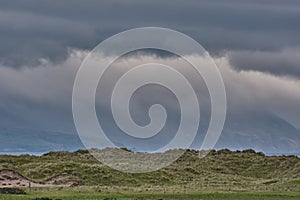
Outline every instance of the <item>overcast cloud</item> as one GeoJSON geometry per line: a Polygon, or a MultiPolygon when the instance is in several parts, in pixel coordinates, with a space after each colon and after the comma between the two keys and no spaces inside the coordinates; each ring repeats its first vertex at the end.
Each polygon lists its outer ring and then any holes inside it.
{"type": "MultiPolygon", "coordinates": [[[[32,127],[49,130],[60,130],[68,132],[74,132],[75,128],[73,123],[71,105],[73,84],[77,70],[84,57],[86,56],[86,52],[77,51],[72,53],[68,59],[61,65],[54,66],[48,63],[36,68],[25,68],[21,70],[17,70],[6,67],[0,67],[1,111],[1,118],[0,125],[3,127],[9,127],[14,126],[26,128],[32,127]]],[[[284,77],[277,77],[262,72],[246,71],[236,71],[230,64],[228,57],[215,57],[215,60],[222,74],[226,88],[228,100],[228,115],[227,126],[231,126],[235,117],[246,116],[256,116],[257,113],[273,113],[286,120],[298,129],[300,126],[299,116],[300,110],[299,104],[300,100],[300,81],[296,79],[291,79],[284,77]]],[[[181,70],[183,74],[192,79],[191,82],[195,84],[197,94],[201,104],[203,121],[207,122],[206,108],[210,107],[210,102],[206,100],[207,96],[206,88],[203,81],[196,79],[197,78],[189,68],[182,68],[182,62],[175,57],[169,58],[161,58],[149,55],[141,56],[137,56],[123,59],[112,66],[113,70],[110,73],[118,76],[118,73],[138,64],[152,62],[164,63],[181,70]]],[[[145,92],[135,96],[136,99],[131,107],[131,111],[136,122],[140,124],[147,124],[148,108],[146,105],[156,100],[157,90],[149,88],[145,92]]],[[[110,107],[103,102],[102,98],[109,98],[108,91],[111,86],[107,87],[102,85],[100,89],[97,93],[97,106],[106,123],[106,127],[111,128],[112,121],[107,113],[110,107]]],[[[174,121],[170,121],[171,127],[178,122],[176,116],[180,116],[178,108],[173,108],[179,105],[171,99],[175,97],[165,94],[161,91],[159,97],[170,113],[174,121]]],[[[108,78],[102,80],[114,80],[109,74],[108,78]]]]}
{"type": "MultiPolygon", "coordinates": [[[[300,1],[296,0],[254,0],[250,1],[234,0],[215,1],[207,0],[170,1],[110,0],[97,1],[93,0],[63,0],[59,1],[45,0],[1,0],[0,5],[0,127],[8,127],[33,128],[44,130],[61,130],[72,133],[76,133],[72,118],[71,101],[73,83],[78,67],[89,51],[106,38],[122,31],[137,27],[156,26],[170,28],[185,33],[203,45],[214,58],[224,78],[228,99],[228,116],[226,127],[231,130],[237,120],[242,116],[257,119],[258,115],[275,115],[285,120],[291,125],[291,129],[300,128],[300,79],[300,1]]],[[[165,56],[157,57],[149,55],[142,56],[137,55],[116,65],[125,66],[155,59],[164,62],[168,60],[175,67],[180,68],[177,58],[165,56]]],[[[144,103],[132,107],[133,115],[137,118],[147,120],[141,112],[146,112],[151,99],[144,103]]],[[[175,116],[170,122],[177,120],[178,110],[172,107],[177,103],[168,100],[171,94],[166,94],[162,103],[167,102],[171,113],[175,116]]],[[[197,95],[202,97],[206,87],[198,86],[197,95]]],[[[209,107],[209,102],[204,100],[202,107],[209,107]]],[[[103,113],[107,107],[100,104],[99,109],[104,108],[103,113]]],[[[266,118],[265,125],[269,124],[266,118]]]]}
{"type": "Polygon", "coordinates": [[[81,49],[90,49],[106,38],[121,31],[136,27],[153,26],[160,26],[174,29],[185,33],[197,40],[212,54],[222,54],[228,51],[246,51],[279,52],[285,49],[300,46],[300,19],[300,1],[280,1],[256,0],[249,2],[243,2],[235,0],[216,2],[205,0],[198,1],[194,0],[186,1],[145,1],[131,0],[97,1],[91,0],[85,1],[77,0],[71,1],[65,0],[54,3],[50,0],[41,1],[33,0],[16,1],[12,0],[3,0],[0,4],[0,31],[1,35],[0,42],[0,61],[3,65],[15,67],[30,66],[37,66],[45,59],[58,63],[62,62],[68,57],[70,48],[81,49]]]}

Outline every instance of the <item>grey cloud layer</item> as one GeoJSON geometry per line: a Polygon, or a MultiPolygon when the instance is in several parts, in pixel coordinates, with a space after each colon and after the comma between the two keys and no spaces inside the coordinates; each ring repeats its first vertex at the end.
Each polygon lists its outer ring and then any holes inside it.
{"type": "MultiPolygon", "coordinates": [[[[20,70],[4,67],[0,67],[0,95],[1,99],[0,104],[0,127],[9,127],[32,128],[46,130],[61,130],[67,132],[75,132],[75,128],[73,122],[71,106],[73,84],[76,72],[86,53],[78,51],[72,53],[62,65],[58,66],[50,63],[42,65],[45,67],[27,68],[20,70]]],[[[274,122],[266,117],[257,119],[257,114],[267,116],[271,113],[275,113],[278,116],[285,119],[298,128],[300,128],[300,123],[298,115],[300,112],[299,102],[300,102],[300,81],[279,77],[271,76],[262,72],[244,71],[238,72],[232,69],[229,63],[228,57],[223,57],[214,59],[220,68],[226,87],[228,99],[228,113],[225,130],[231,130],[231,133],[241,132],[243,134],[249,132],[252,134],[251,138],[257,138],[263,141],[265,132],[255,130],[257,126],[251,122],[266,124],[268,130],[274,126],[274,122]],[[244,119],[243,124],[238,123],[238,129],[235,128],[236,118],[240,119],[244,119]],[[238,131],[242,129],[247,132],[238,131]]],[[[163,93],[158,95],[148,88],[146,98],[137,98],[131,108],[134,119],[139,119],[144,120],[140,124],[147,122],[148,103],[156,102],[158,98],[167,107],[171,117],[177,122],[178,110],[174,108],[177,104],[170,100],[171,96],[163,93]]],[[[128,68],[142,62],[146,62],[155,61],[164,63],[177,68],[183,67],[176,57],[169,58],[151,57],[151,55],[138,56],[125,59],[115,64],[118,69],[128,68]]],[[[107,87],[105,87],[97,93],[97,106],[101,111],[102,118],[109,129],[112,122],[107,116],[107,109],[111,109],[106,104],[102,105],[101,98],[106,97],[106,91],[107,87]]],[[[202,99],[206,96],[204,86],[199,82],[197,86],[197,94],[200,98],[200,103],[204,108],[209,106],[208,102],[202,99]]],[[[181,69],[195,82],[193,77],[194,73],[186,68],[181,69]]],[[[176,124],[171,119],[169,127],[176,129],[176,124]]],[[[208,120],[207,116],[201,112],[201,120],[208,120]]],[[[280,137],[288,137],[289,132],[282,132],[280,137]]],[[[227,144],[233,142],[239,143],[234,139],[227,144]]],[[[120,71],[112,71],[113,74],[120,71]]],[[[254,146],[257,143],[249,143],[254,146]]],[[[278,124],[279,128],[283,124],[278,124]]],[[[110,80],[111,76],[106,77],[110,80]]],[[[128,141],[129,145],[132,140],[128,141]]]]}
{"type": "Polygon", "coordinates": [[[277,52],[272,52],[250,51],[246,51],[230,52],[229,54],[230,62],[233,67],[238,70],[246,70],[259,71],[267,73],[274,74],[280,76],[290,76],[298,78],[300,77],[300,49],[287,49],[277,52]]]}
{"type": "Polygon", "coordinates": [[[33,0],[16,1],[12,0],[3,0],[0,4],[0,61],[3,65],[16,67],[29,66],[37,66],[46,59],[56,63],[64,61],[69,55],[69,49],[90,49],[98,43],[111,35],[130,28],[145,26],[161,26],[171,28],[186,33],[197,40],[213,54],[219,54],[228,51],[245,50],[249,51],[256,50],[273,52],[288,48],[300,46],[300,1],[278,1],[256,0],[249,2],[244,2],[233,0],[229,1],[215,2],[206,0],[198,1],[140,1],[136,0],[94,1],[67,0],[55,2],[48,0],[43,1],[33,0]]]}
{"type": "MultiPolygon", "coordinates": [[[[240,133],[241,143],[249,137],[249,141],[258,138],[255,142],[249,143],[254,145],[263,141],[269,141],[269,138],[278,137],[278,141],[260,145],[265,147],[284,143],[284,138],[293,139],[297,136],[299,140],[293,140],[292,143],[299,144],[300,82],[300,0],[254,0],[250,1],[234,0],[215,1],[207,0],[190,0],[186,1],[176,0],[147,1],[133,0],[63,0],[59,1],[45,0],[1,0],[0,5],[0,127],[9,127],[32,128],[44,130],[62,130],[68,132],[75,132],[72,116],[71,101],[73,83],[76,72],[86,53],[103,40],[112,35],[131,28],[150,26],[159,26],[173,29],[183,32],[200,42],[214,57],[223,75],[228,95],[228,115],[225,130],[234,135],[226,140],[235,142],[240,133]]],[[[157,101],[158,97],[162,98],[162,103],[167,105],[174,120],[178,119],[178,109],[175,108],[177,104],[169,100],[170,95],[166,94],[155,95],[157,91],[147,88],[137,94],[151,93],[142,98],[136,98],[132,107],[133,115],[141,125],[147,122],[147,110],[150,104],[157,101]]],[[[168,62],[174,67],[185,69],[176,58],[154,50],[152,53],[159,56],[153,58],[151,54],[139,54],[117,64],[125,69],[140,62],[145,62],[157,59],[163,62],[168,62]]],[[[201,98],[202,107],[209,107],[209,100],[203,100],[203,88],[198,83],[196,92],[201,98]]],[[[101,104],[104,116],[110,106],[101,104]]],[[[106,124],[110,124],[112,120],[106,117],[106,124]]],[[[176,129],[174,123],[169,126],[176,129]]],[[[105,87],[100,96],[105,94],[105,87]]],[[[202,115],[202,120],[209,117],[202,115]]]]}

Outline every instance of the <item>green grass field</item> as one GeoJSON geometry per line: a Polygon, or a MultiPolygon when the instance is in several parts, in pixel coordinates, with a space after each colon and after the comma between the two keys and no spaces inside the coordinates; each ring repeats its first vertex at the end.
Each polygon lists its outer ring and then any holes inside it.
{"type": "Polygon", "coordinates": [[[71,200],[94,200],[115,199],[127,200],[131,199],[135,200],[158,199],[170,200],[175,199],[189,199],[216,200],[223,199],[238,200],[245,199],[254,200],[258,199],[275,200],[291,199],[300,200],[300,192],[262,192],[252,193],[246,192],[224,193],[190,193],[170,194],[148,193],[136,193],[132,194],[128,193],[110,194],[104,194],[97,192],[67,191],[63,191],[58,192],[48,191],[43,191],[30,193],[26,195],[0,195],[0,200],[31,200],[37,198],[47,197],[52,199],[71,200]]]}

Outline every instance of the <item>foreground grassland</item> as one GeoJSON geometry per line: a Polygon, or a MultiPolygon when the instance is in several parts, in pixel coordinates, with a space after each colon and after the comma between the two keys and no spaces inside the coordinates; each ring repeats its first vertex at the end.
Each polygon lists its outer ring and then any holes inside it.
{"type": "Polygon", "coordinates": [[[245,192],[233,193],[195,193],[183,194],[185,193],[177,194],[168,194],[148,193],[132,194],[128,193],[118,194],[102,194],[98,192],[86,192],[72,191],[74,192],[66,191],[41,191],[34,193],[30,193],[26,195],[0,195],[0,200],[32,200],[38,198],[43,198],[47,197],[52,199],[71,200],[127,200],[159,200],[168,200],[185,199],[190,200],[194,199],[208,200],[262,200],[281,200],[285,199],[298,200],[300,199],[300,192],[276,192],[268,193],[264,192],[254,193],[245,192]]]}
{"type": "Polygon", "coordinates": [[[84,151],[80,150],[75,152],[51,152],[41,156],[20,155],[20,156],[0,155],[0,169],[8,169],[16,171],[31,180],[36,182],[43,183],[52,178],[63,175],[55,184],[60,185],[72,181],[78,183],[78,186],[72,187],[61,187],[57,186],[40,188],[26,188],[27,195],[0,195],[0,199],[6,199],[27,200],[39,197],[49,197],[53,199],[71,200],[72,199],[103,199],[107,198],[128,199],[238,199],[300,199],[300,158],[293,156],[266,156],[261,153],[257,153],[252,150],[238,151],[233,152],[228,150],[212,151],[205,157],[199,157],[200,152],[189,150],[179,159],[171,165],[156,172],[135,174],[125,173],[114,170],[100,163],[91,156],[88,151],[84,151]]]}

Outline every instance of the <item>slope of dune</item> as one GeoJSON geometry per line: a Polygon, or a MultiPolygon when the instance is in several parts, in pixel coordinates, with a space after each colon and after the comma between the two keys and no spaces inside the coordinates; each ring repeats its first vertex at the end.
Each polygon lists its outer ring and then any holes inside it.
{"type": "MultiPolygon", "coordinates": [[[[139,186],[152,187],[162,186],[178,188],[188,188],[192,190],[198,190],[211,188],[225,190],[264,190],[268,189],[285,190],[300,190],[300,158],[293,156],[266,156],[262,153],[258,153],[252,150],[238,151],[222,150],[216,151],[212,151],[204,158],[199,157],[200,152],[192,150],[186,151],[184,155],[175,162],[169,166],[154,172],[135,174],[126,173],[114,170],[104,165],[95,159],[85,150],[81,150],[74,152],[50,152],[41,156],[19,155],[21,156],[0,155],[0,169],[9,169],[15,171],[8,171],[2,170],[1,173],[12,173],[14,179],[22,179],[26,186],[30,179],[33,186],[41,186],[34,184],[53,185],[63,185],[67,186],[74,185],[99,186],[104,186],[135,187],[139,186]]],[[[107,150],[93,150],[96,151],[106,151],[108,156],[111,151],[107,150]]],[[[2,177],[2,184],[9,180],[2,177]]]]}

